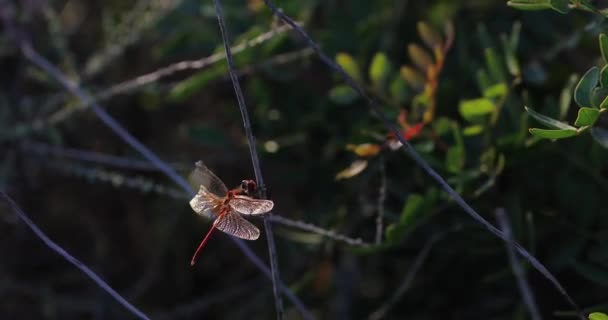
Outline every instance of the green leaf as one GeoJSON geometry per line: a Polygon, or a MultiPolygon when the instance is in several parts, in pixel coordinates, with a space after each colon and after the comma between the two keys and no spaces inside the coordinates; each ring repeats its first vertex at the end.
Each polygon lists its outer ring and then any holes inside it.
{"type": "Polygon", "coordinates": [[[512,47],[511,43],[505,34],[502,34],[500,38],[505,56],[505,60],[506,64],[508,70],[511,75],[516,77],[520,75],[521,71],[518,60],[515,54],[516,48],[512,47]]]}
{"type": "Polygon", "coordinates": [[[414,221],[416,217],[415,216],[424,203],[424,199],[422,195],[418,194],[411,194],[408,198],[400,216],[400,223],[408,224],[414,221]]]}
{"type": "Polygon", "coordinates": [[[493,48],[486,48],[484,52],[485,56],[486,63],[489,73],[491,77],[494,82],[506,82],[506,75],[503,66],[501,62],[502,61],[499,56],[493,48]]]}
{"type": "Polygon", "coordinates": [[[504,97],[507,93],[508,89],[506,83],[502,82],[497,84],[496,84],[489,87],[483,91],[483,96],[487,98],[500,99],[504,97]]]}
{"type": "Polygon", "coordinates": [[[476,73],[476,77],[478,86],[480,91],[483,92],[493,85],[487,72],[483,69],[479,69],[476,73]]]}
{"type": "Polygon", "coordinates": [[[574,88],[577,83],[578,79],[578,74],[572,74],[568,79],[564,87],[561,92],[559,102],[560,111],[559,116],[560,121],[565,118],[568,112],[571,102],[574,88]]]}
{"type": "Polygon", "coordinates": [[[557,120],[543,115],[538,113],[531,109],[526,106],[525,109],[528,113],[531,116],[538,121],[547,126],[551,128],[557,129],[572,130],[576,131],[578,129],[577,128],[561,122],[557,120]]]}
{"type": "Polygon", "coordinates": [[[369,70],[369,77],[371,80],[373,85],[377,88],[382,88],[391,71],[391,65],[386,55],[382,52],[379,52],[374,55],[369,70]]]}
{"type": "Polygon", "coordinates": [[[517,9],[524,10],[543,10],[552,8],[552,7],[548,0],[538,0],[534,1],[530,0],[512,0],[507,2],[507,5],[517,9]]]}
{"type": "Polygon", "coordinates": [[[453,146],[448,149],[446,156],[446,168],[448,172],[456,174],[460,173],[464,167],[465,158],[464,149],[459,146],[453,146]]]}
{"type": "Polygon", "coordinates": [[[601,52],[603,58],[605,63],[608,63],[608,36],[605,36],[607,35],[603,33],[599,35],[599,44],[601,52]]]}
{"type": "Polygon", "coordinates": [[[358,98],[358,94],[348,85],[338,85],[330,90],[329,95],[330,100],[337,104],[344,105],[350,104],[354,102],[358,98]]]}
{"type": "Polygon", "coordinates": [[[344,53],[338,53],[336,56],[336,62],[344,69],[347,74],[357,81],[361,82],[362,80],[361,72],[359,66],[355,60],[350,54],[344,53]]]}
{"type": "Polygon", "coordinates": [[[580,108],[578,114],[578,116],[576,120],[574,125],[579,127],[590,126],[591,126],[595,123],[599,116],[599,110],[594,108],[580,108]]]}
{"type": "Polygon", "coordinates": [[[459,105],[459,111],[461,115],[464,119],[471,120],[475,117],[488,114],[493,112],[496,108],[493,102],[486,98],[476,98],[478,99],[465,100],[461,101],[459,105]]]}
{"type": "Polygon", "coordinates": [[[591,97],[593,89],[597,86],[598,81],[599,77],[599,72],[598,68],[594,66],[587,71],[581,78],[578,84],[575,89],[574,95],[574,99],[580,107],[592,107],[591,97]]]}
{"type": "Polygon", "coordinates": [[[552,8],[554,10],[564,14],[568,12],[569,10],[569,0],[550,0],[550,4],[552,8]]]}
{"type": "Polygon", "coordinates": [[[466,127],[463,130],[463,135],[466,136],[472,136],[477,135],[483,132],[484,127],[480,125],[474,125],[466,127]]]}
{"type": "Polygon", "coordinates": [[[406,82],[400,75],[396,75],[390,85],[389,90],[391,97],[400,103],[405,103],[410,95],[411,94],[406,82]]]}
{"type": "Polygon", "coordinates": [[[598,127],[594,127],[590,129],[591,134],[595,141],[603,147],[607,149],[608,149],[608,130],[598,127]]]}
{"type": "Polygon", "coordinates": [[[588,317],[589,319],[590,320],[608,320],[608,315],[605,314],[600,312],[592,312],[594,313],[590,313],[588,317]]]}
{"type": "Polygon", "coordinates": [[[591,98],[592,106],[595,108],[600,108],[605,100],[608,96],[608,88],[597,87],[593,89],[591,98]]]}
{"type": "Polygon", "coordinates": [[[425,45],[431,49],[432,49],[439,45],[443,43],[442,37],[426,22],[420,21],[417,25],[418,32],[425,45]]]}
{"type": "Polygon", "coordinates": [[[608,88],[608,65],[606,65],[601,69],[600,76],[600,83],[601,87],[603,87],[608,88]]]}
{"type": "Polygon", "coordinates": [[[578,131],[574,130],[566,129],[559,129],[555,130],[549,129],[544,129],[532,128],[528,131],[533,135],[540,138],[551,139],[559,139],[571,137],[577,135],[578,131]]]}

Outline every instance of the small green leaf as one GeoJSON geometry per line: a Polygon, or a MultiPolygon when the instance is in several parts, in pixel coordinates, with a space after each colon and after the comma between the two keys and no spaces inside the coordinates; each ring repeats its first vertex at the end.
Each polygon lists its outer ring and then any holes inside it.
{"type": "Polygon", "coordinates": [[[486,64],[491,77],[493,81],[498,82],[506,82],[506,76],[505,71],[501,62],[500,56],[498,54],[493,48],[486,48],[484,52],[485,56],[486,64]]]}
{"type": "Polygon", "coordinates": [[[597,85],[599,77],[599,69],[594,66],[587,71],[581,78],[578,84],[575,89],[574,95],[574,99],[580,107],[592,107],[591,96],[593,90],[597,85]]]}
{"type": "Polygon", "coordinates": [[[358,97],[358,95],[350,86],[346,85],[338,85],[330,90],[329,94],[329,98],[336,104],[345,105],[353,103],[358,97]]]}
{"type": "Polygon", "coordinates": [[[492,86],[492,82],[486,71],[483,69],[478,69],[476,73],[476,77],[478,86],[480,91],[483,92],[492,86]]]}
{"type": "Polygon", "coordinates": [[[526,106],[525,109],[528,113],[531,116],[543,124],[551,128],[557,129],[572,130],[576,131],[578,129],[577,128],[561,122],[557,120],[543,115],[538,113],[531,109],[526,106]]]}
{"type": "Polygon", "coordinates": [[[599,110],[594,108],[580,108],[578,114],[578,116],[575,122],[575,126],[582,127],[587,126],[591,126],[595,123],[599,116],[599,110]]]}
{"type": "Polygon", "coordinates": [[[559,139],[571,137],[577,135],[578,132],[576,130],[564,129],[559,129],[555,130],[549,129],[544,129],[532,128],[528,131],[533,135],[540,138],[551,139],[559,139]]]}
{"type": "Polygon", "coordinates": [[[543,10],[552,8],[552,7],[548,0],[512,0],[507,2],[507,5],[517,9],[524,10],[543,10]]]}
{"type": "Polygon", "coordinates": [[[572,74],[569,78],[566,84],[562,90],[560,95],[559,104],[560,109],[559,118],[561,121],[565,118],[568,112],[571,103],[573,91],[578,79],[578,75],[572,74]]]}
{"type": "Polygon", "coordinates": [[[451,173],[457,174],[461,172],[464,167],[465,158],[464,149],[459,146],[453,146],[448,149],[446,156],[446,169],[451,173]]]}
{"type": "Polygon", "coordinates": [[[500,99],[504,97],[507,93],[508,89],[506,83],[502,82],[497,84],[496,84],[489,87],[483,91],[483,96],[487,98],[496,99],[500,99]]]}
{"type": "Polygon", "coordinates": [[[600,83],[601,87],[603,87],[608,88],[608,65],[606,65],[601,69],[600,76],[600,83]]]}
{"type": "Polygon", "coordinates": [[[418,90],[422,90],[425,84],[425,79],[423,75],[421,73],[414,69],[408,66],[402,66],[400,70],[400,74],[405,81],[414,89],[418,90]]]}
{"type": "Polygon", "coordinates": [[[416,44],[408,44],[408,51],[411,61],[422,71],[426,72],[431,65],[433,65],[433,60],[428,52],[416,44]]]}
{"type": "Polygon", "coordinates": [[[475,117],[488,114],[493,112],[496,108],[493,102],[486,98],[476,98],[478,99],[465,100],[461,101],[459,105],[459,111],[461,115],[464,119],[471,120],[475,117]]]}
{"type": "Polygon", "coordinates": [[[608,130],[598,127],[594,127],[590,129],[591,134],[595,141],[603,147],[607,149],[608,149],[608,130]]]}
{"type": "Polygon", "coordinates": [[[391,66],[389,61],[386,55],[382,52],[379,52],[374,55],[369,70],[369,77],[373,84],[377,88],[382,88],[391,71],[391,66]]]}
{"type": "Polygon", "coordinates": [[[608,315],[605,314],[600,312],[592,312],[594,313],[590,313],[588,317],[589,319],[590,320],[608,320],[608,315]]]}
{"type": "Polygon", "coordinates": [[[418,32],[425,45],[431,49],[432,49],[439,45],[443,43],[442,37],[426,22],[420,21],[417,25],[418,32]]]}
{"type": "Polygon", "coordinates": [[[474,125],[466,127],[463,130],[463,135],[466,136],[472,136],[477,135],[483,132],[484,127],[480,125],[474,125]]]}
{"type": "Polygon", "coordinates": [[[568,12],[569,10],[569,0],[550,0],[550,4],[551,6],[554,10],[564,14],[568,12]]]}
{"type": "Polygon", "coordinates": [[[399,222],[404,224],[408,224],[414,221],[416,217],[416,214],[424,203],[424,199],[422,195],[418,194],[411,194],[407,199],[406,203],[402,211],[399,222]]]}
{"type": "Polygon", "coordinates": [[[391,97],[400,103],[405,103],[410,95],[411,94],[406,82],[400,75],[396,75],[391,83],[390,82],[389,90],[391,97]]]}
{"type": "Polygon", "coordinates": [[[608,36],[605,36],[607,35],[603,33],[599,35],[599,44],[601,52],[603,58],[605,63],[608,63],[608,36]]]}
{"type": "Polygon", "coordinates": [[[361,72],[359,66],[355,60],[350,54],[344,53],[338,53],[336,56],[336,62],[344,69],[346,73],[354,79],[360,82],[362,79],[361,72]]]}
{"type": "Polygon", "coordinates": [[[520,75],[521,71],[518,60],[515,54],[516,48],[512,47],[511,43],[505,34],[502,34],[500,38],[505,56],[505,60],[506,64],[508,70],[511,75],[516,77],[520,75]]]}
{"type": "Polygon", "coordinates": [[[595,108],[601,108],[602,103],[603,103],[608,96],[608,88],[597,87],[593,89],[591,98],[592,106],[595,108]]]}

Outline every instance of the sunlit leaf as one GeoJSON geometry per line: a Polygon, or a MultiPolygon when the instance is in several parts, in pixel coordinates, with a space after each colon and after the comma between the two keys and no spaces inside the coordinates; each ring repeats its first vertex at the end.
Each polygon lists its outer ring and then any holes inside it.
{"type": "Polygon", "coordinates": [[[466,136],[472,136],[477,135],[483,132],[484,127],[480,125],[474,125],[466,127],[463,130],[463,135],[466,136]]]}
{"type": "Polygon", "coordinates": [[[346,147],[347,150],[352,151],[359,156],[364,157],[374,156],[378,154],[381,150],[381,146],[377,144],[365,143],[363,144],[356,145],[352,144],[348,144],[346,147]]]}
{"type": "Polygon", "coordinates": [[[525,109],[528,113],[528,114],[541,123],[551,128],[558,129],[568,130],[572,130],[576,131],[578,129],[577,128],[564,123],[552,118],[543,115],[538,113],[531,109],[526,106],[525,109]]]}
{"type": "Polygon", "coordinates": [[[381,88],[384,84],[390,74],[392,68],[390,63],[386,55],[382,52],[377,52],[374,56],[370,65],[369,72],[369,76],[372,83],[376,88],[381,88]]]}
{"type": "Polygon", "coordinates": [[[425,72],[427,71],[429,67],[434,63],[431,57],[428,52],[416,44],[409,44],[408,47],[408,51],[411,61],[421,70],[425,72]]]}
{"type": "Polygon", "coordinates": [[[559,102],[560,111],[559,114],[559,119],[561,120],[565,118],[568,112],[572,99],[573,92],[574,88],[577,83],[578,79],[578,75],[572,74],[569,78],[561,92],[559,102]]]}
{"type": "Polygon", "coordinates": [[[578,116],[574,124],[579,127],[590,126],[591,126],[595,123],[599,116],[599,110],[594,108],[580,108],[578,114],[578,116]]]}
{"type": "Polygon", "coordinates": [[[551,139],[559,139],[571,137],[577,135],[578,131],[574,130],[566,129],[546,129],[532,128],[528,131],[533,135],[540,138],[551,139]]]}
{"type": "Polygon", "coordinates": [[[400,70],[400,73],[403,79],[413,88],[417,90],[421,90],[424,86],[425,82],[425,79],[422,74],[416,70],[408,66],[402,66],[400,70]]]}
{"type": "Polygon", "coordinates": [[[486,98],[476,98],[478,99],[465,100],[461,101],[459,105],[459,111],[461,115],[464,119],[471,120],[475,117],[488,114],[493,112],[496,108],[494,103],[490,100],[486,98]]]}
{"type": "Polygon", "coordinates": [[[592,107],[591,97],[593,89],[596,87],[599,79],[599,69],[594,66],[587,71],[581,78],[578,84],[575,89],[574,94],[574,99],[579,106],[584,107],[592,107]]]}
{"type": "Polygon", "coordinates": [[[608,130],[598,127],[594,127],[590,129],[591,134],[595,141],[603,147],[607,149],[608,149],[608,130]]]}
{"type": "Polygon", "coordinates": [[[350,86],[346,85],[338,85],[330,90],[329,97],[334,103],[344,105],[350,104],[356,100],[359,96],[350,86]]]}
{"type": "Polygon", "coordinates": [[[336,56],[336,62],[344,69],[346,73],[354,79],[358,81],[362,81],[361,71],[359,66],[355,60],[350,54],[344,53],[338,53],[336,56]]]}
{"type": "Polygon", "coordinates": [[[489,87],[483,91],[483,96],[487,98],[500,99],[507,95],[508,88],[506,83],[501,82],[501,83],[496,84],[489,87]]]}
{"type": "Polygon", "coordinates": [[[417,23],[417,29],[419,34],[425,45],[432,49],[439,45],[441,45],[443,41],[439,33],[434,30],[428,23],[421,21],[417,23]]]}
{"type": "Polygon", "coordinates": [[[605,314],[600,312],[592,312],[594,313],[590,313],[588,317],[589,319],[590,320],[608,320],[608,315],[605,314]]]}
{"type": "Polygon", "coordinates": [[[341,171],[337,174],[335,178],[336,180],[347,179],[351,178],[361,173],[366,168],[368,164],[368,160],[360,160],[353,161],[349,167],[341,171]]]}
{"type": "Polygon", "coordinates": [[[517,9],[524,10],[543,10],[552,8],[551,5],[548,0],[512,0],[507,2],[507,5],[517,9]]]}

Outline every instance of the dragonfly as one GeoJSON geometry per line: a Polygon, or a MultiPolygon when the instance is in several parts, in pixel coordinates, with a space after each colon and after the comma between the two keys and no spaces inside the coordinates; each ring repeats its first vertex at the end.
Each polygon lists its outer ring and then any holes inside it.
{"type": "Polygon", "coordinates": [[[256,199],[252,197],[257,187],[255,181],[251,180],[243,180],[239,186],[230,190],[225,185],[210,169],[206,167],[202,161],[197,161],[195,167],[189,178],[191,183],[199,187],[198,192],[190,202],[191,208],[198,214],[205,217],[215,219],[211,228],[201,242],[194,254],[191,261],[191,267],[195,264],[198,256],[216,228],[219,230],[236,237],[247,240],[255,240],[259,238],[260,232],[258,228],[241,216],[261,215],[271,211],[274,205],[273,201],[264,199],[256,199]]]}

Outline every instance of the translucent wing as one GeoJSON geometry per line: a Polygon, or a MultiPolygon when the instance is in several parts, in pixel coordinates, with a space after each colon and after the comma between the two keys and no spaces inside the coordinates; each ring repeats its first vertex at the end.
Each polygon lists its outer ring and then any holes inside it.
{"type": "Polygon", "coordinates": [[[255,240],[259,238],[260,233],[259,229],[248,221],[232,210],[226,214],[225,214],[214,221],[214,226],[218,229],[224,232],[242,239],[249,240],[255,240]]]}
{"type": "Polygon", "coordinates": [[[211,170],[206,167],[202,161],[197,161],[194,169],[189,176],[189,180],[191,184],[195,189],[202,185],[206,187],[207,190],[217,196],[221,197],[225,196],[228,191],[227,187],[225,185],[211,170]]]}
{"type": "Polygon", "coordinates": [[[208,218],[215,218],[218,214],[222,203],[222,199],[213,194],[206,189],[204,185],[200,185],[198,193],[191,199],[190,204],[191,208],[198,214],[204,216],[208,218]]]}
{"type": "Polygon", "coordinates": [[[268,212],[272,209],[274,205],[273,201],[269,200],[259,199],[255,199],[245,196],[239,195],[235,195],[234,198],[230,199],[229,204],[231,208],[240,213],[246,215],[256,215],[263,214],[268,212]]]}

